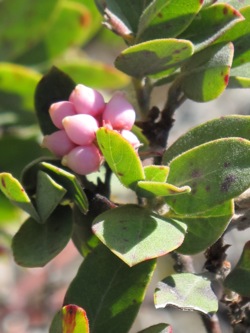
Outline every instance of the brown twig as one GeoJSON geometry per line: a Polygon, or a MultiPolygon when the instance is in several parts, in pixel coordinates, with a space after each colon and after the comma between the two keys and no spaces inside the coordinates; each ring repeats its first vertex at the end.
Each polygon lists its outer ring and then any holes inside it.
{"type": "Polygon", "coordinates": [[[218,316],[215,314],[209,317],[203,314],[201,314],[201,317],[204,325],[208,333],[222,333],[222,332],[219,321],[218,316]]]}
{"type": "Polygon", "coordinates": [[[181,254],[176,252],[172,252],[171,255],[175,262],[174,267],[175,271],[179,273],[185,272],[194,273],[193,261],[191,256],[181,254]]]}
{"type": "MultiPolygon", "coordinates": [[[[164,107],[161,112],[157,106],[152,107],[148,113],[146,121],[137,122],[137,125],[142,128],[144,134],[148,139],[150,143],[150,146],[153,151],[161,151],[166,148],[169,134],[174,122],[173,115],[176,110],[186,99],[182,92],[180,85],[180,83],[177,79],[168,90],[168,97],[164,107]]],[[[162,156],[157,156],[154,161],[155,164],[161,164],[162,156]]],[[[137,94],[137,97],[140,98],[140,95],[137,94]]]]}

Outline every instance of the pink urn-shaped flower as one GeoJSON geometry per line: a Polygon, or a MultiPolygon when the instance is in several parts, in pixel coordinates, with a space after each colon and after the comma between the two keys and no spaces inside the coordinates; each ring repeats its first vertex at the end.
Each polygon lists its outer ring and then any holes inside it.
{"type": "Polygon", "coordinates": [[[62,164],[78,174],[83,175],[98,171],[104,159],[98,146],[96,139],[96,132],[101,125],[117,131],[136,149],[141,145],[136,136],[130,131],[135,121],[135,112],[131,104],[125,98],[123,92],[116,92],[107,104],[105,102],[101,93],[91,88],[78,84],[72,92],[68,101],[62,101],[54,103],[50,106],[49,112],[52,122],[59,130],[44,137],[42,145],[48,149],[57,156],[62,158],[62,164]]]}

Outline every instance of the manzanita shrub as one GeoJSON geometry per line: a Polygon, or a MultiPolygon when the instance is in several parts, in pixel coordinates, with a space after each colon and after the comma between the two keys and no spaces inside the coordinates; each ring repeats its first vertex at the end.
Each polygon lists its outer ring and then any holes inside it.
{"type": "MultiPolygon", "coordinates": [[[[187,98],[201,103],[215,99],[227,88],[250,88],[250,1],[168,0],[95,0],[96,5],[103,17],[104,25],[124,41],[125,48],[116,58],[114,67],[131,77],[136,100],[129,102],[125,94],[119,90],[106,100],[98,89],[89,88],[80,81],[76,82],[62,70],[54,67],[40,79],[35,92],[35,110],[43,137],[42,145],[49,150],[47,156],[31,161],[24,169],[20,180],[6,172],[0,173],[0,189],[11,202],[30,215],[14,236],[12,242],[13,255],[17,264],[26,267],[43,267],[60,252],[71,238],[84,259],[67,291],[62,305],[51,324],[50,333],[128,333],[135,319],[156,266],[157,257],[171,255],[175,263],[175,273],[166,277],[155,286],[154,302],[157,309],[173,306],[185,310],[199,311],[208,332],[221,332],[216,315],[221,303],[227,310],[227,320],[235,332],[248,332],[250,325],[250,240],[242,246],[243,250],[238,263],[230,271],[230,264],[226,259],[227,245],[223,243],[223,235],[233,228],[249,229],[249,195],[240,196],[250,187],[250,116],[227,116],[209,121],[182,135],[175,143],[168,147],[168,135],[173,123],[174,113],[187,98]],[[114,175],[124,187],[133,191],[137,203],[131,201],[122,204],[113,200],[111,183],[114,175]],[[201,272],[195,272],[190,264],[193,254],[205,252],[206,261],[201,272]],[[162,95],[162,108],[158,105],[151,106],[150,98],[157,86],[166,87],[166,95],[162,95]],[[241,212],[240,219],[233,218],[235,211],[241,212]]],[[[43,57],[39,43],[30,52],[22,53],[22,41],[17,39],[16,49],[8,56],[23,62],[34,54],[43,57]]],[[[160,323],[144,329],[141,333],[155,333],[172,332],[172,327],[167,323],[160,323]]],[[[54,1],[45,4],[53,7],[54,1]]]]}

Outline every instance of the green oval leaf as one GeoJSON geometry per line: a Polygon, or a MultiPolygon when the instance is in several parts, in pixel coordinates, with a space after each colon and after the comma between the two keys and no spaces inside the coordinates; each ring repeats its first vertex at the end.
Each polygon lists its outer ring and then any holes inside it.
{"type": "Polygon", "coordinates": [[[118,89],[125,86],[129,83],[130,79],[125,75],[113,67],[113,66],[96,61],[85,58],[69,62],[64,62],[60,61],[56,63],[58,68],[62,69],[66,74],[70,75],[75,82],[82,83],[90,87],[98,89],[118,89]]]}
{"type": "Polygon", "coordinates": [[[18,265],[26,267],[41,267],[45,265],[57,255],[67,244],[71,236],[72,230],[71,209],[67,206],[62,207],[59,206],[52,214],[44,224],[39,224],[31,218],[25,221],[13,238],[12,243],[12,248],[15,261],[18,265]]]}
{"type": "Polygon", "coordinates": [[[154,300],[156,308],[163,308],[170,305],[175,306],[184,310],[193,310],[201,312],[205,314],[210,314],[216,312],[218,309],[218,300],[211,287],[211,282],[201,275],[197,275],[189,273],[183,273],[181,274],[174,274],[166,278],[158,283],[155,291],[154,300]]]}
{"type": "Polygon", "coordinates": [[[184,222],[187,226],[187,232],[184,241],[178,249],[178,252],[186,255],[190,255],[198,253],[203,251],[216,242],[221,236],[225,230],[229,223],[234,211],[234,207],[233,200],[224,203],[203,213],[195,215],[183,216],[170,213],[166,215],[169,217],[184,222]]]}
{"type": "Polygon", "coordinates": [[[33,217],[36,221],[40,221],[40,218],[29,197],[25,191],[23,187],[16,178],[14,178],[11,174],[7,173],[1,173],[0,176],[0,189],[7,198],[15,205],[19,207],[25,211],[33,217]]]}
{"type": "Polygon", "coordinates": [[[155,261],[151,260],[131,268],[120,260],[105,246],[99,245],[87,256],[70,286],[65,297],[64,304],[75,304],[84,308],[88,316],[91,333],[101,333],[105,332],[114,333],[127,333],[134,320],[145,295],[145,291],[155,268],[155,261]]]}
{"type": "Polygon", "coordinates": [[[39,169],[37,178],[36,195],[36,199],[37,209],[42,222],[45,222],[51,214],[61,201],[67,191],[61,186],[54,181],[49,175],[44,172],[40,170],[39,169]]]}
{"type": "Polygon", "coordinates": [[[243,14],[244,20],[239,22],[233,27],[218,39],[216,42],[225,42],[225,41],[229,42],[229,41],[233,42],[234,46],[234,57],[232,67],[240,66],[245,63],[250,61],[249,40],[250,42],[250,6],[241,9],[240,12],[242,16],[243,14]]]}
{"type": "Polygon", "coordinates": [[[229,138],[225,139],[220,139],[203,144],[184,153],[173,159],[170,163],[170,171],[168,181],[177,186],[183,186],[187,185],[191,187],[191,193],[180,195],[173,198],[166,198],[167,203],[178,213],[183,214],[191,214],[206,211],[228,200],[235,198],[250,186],[250,166],[249,161],[250,145],[250,141],[239,138],[229,138]]]}
{"type": "Polygon", "coordinates": [[[75,202],[82,213],[86,213],[88,210],[88,200],[85,193],[84,192],[81,185],[74,174],[72,174],[59,167],[46,162],[42,162],[41,165],[42,169],[51,176],[54,180],[68,191],[68,194],[73,201],[75,202]]]}
{"type": "Polygon", "coordinates": [[[230,29],[237,23],[244,20],[242,14],[229,4],[224,3],[222,4],[216,4],[203,8],[189,26],[183,33],[180,38],[189,39],[194,45],[195,51],[197,52],[211,44],[228,30],[230,29]]]}
{"type": "Polygon", "coordinates": [[[130,143],[119,134],[118,132],[104,128],[99,128],[96,134],[98,144],[100,149],[111,169],[115,174],[124,186],[129,187],[133,189],[138,181],[145,178],[143,168],[141,162],[137,153],[130,143]]]}
{"type": "Polygon", "coordinates": [[[57,13],[58,6],[61,0],[41,1],[24,0],[20,2],[19,0],[14,0],[10,1],[2,1],[0,5],[0,60],[12,59],[16,57],[26,50],[38,40],[47,30],[57,13]]]}
{"type": "Polygon", "coordinates": [[[53,133],[57,129],[52,122],[48,112],[51,104],[59,101],[68,100],[71,93],[75,86],[74,81],[67,75],[55,67],[52,68],[39,82],[36,88],[35,95],[35,107],[40,127],[44,135],[53,133]]]}
{"type": "Polygon", "coordinates": [[[126,49],[115,59],[115,65],[118,69],[131,76],[141,78],[145,76],[152,75],[163,76],[167,74],[169,70],[174,68],[190,57],[193,53],[193,46],[191,42],[187,40],[175,39],[160,39],[137,44],[126,49]]]}
{"type": "Polygon", "coordinates": [[[193,55],[189,61],[188,60],[181,70],[180,82],[182,90],[187,97],[198,102],[205,102],[217,98],[225,89],[229,80],[230,68],[232,64],[233,56],[233,46],[231,42],[227,44],[219,44],[213,45],[193,55]]]}
{"type": "Polygon", "coordinates": [[[250,140],[250,134],[249,130],[250,124],[250,116],[232,115],[234,116],[227,116],[211,120],[196,127],[192,129],[177,139],[165,152],[163,158],[163,163],[167,164],[174,158],[186,151],[204,143],[218,139],[222,138],[235,137],[241,137],[250,140]]]}
{"type": "Polygon", "coordinates": [[[202,6],[202,2],[195,0],[178,0],[180,1],[172,0],[158,0],[154,1],[151,1],[150,5],[145,9],[140,18],[137,36],[137,41],[141,42],[147,40],[163,38],[169,38],[174,37],[181,33],[191,22],[202,6]]]}
{"type": "Polygon", "coordinates": [[[93,222],[92,230],[96,235],[107,247],[127,264],[133,266],[143,261],[161,256],[172,251],[178,247],[183,241],[186,228],[185,224],[176,220],[165,218],[153,213],[148,210],[135,205],[125,205],[105,212],[97,217],[93,222]]]}
{"type": "Polygon", "coordinates": [[[243,296],[248,297],[250,297],[250,283],[249,285],[250,277],[250,241],[248,241],[245,245],[243,251],[239,260],[234,269],[229,274],[226,278],[224,282],[224,285],[228,288],[238,293],[243,296]]]}

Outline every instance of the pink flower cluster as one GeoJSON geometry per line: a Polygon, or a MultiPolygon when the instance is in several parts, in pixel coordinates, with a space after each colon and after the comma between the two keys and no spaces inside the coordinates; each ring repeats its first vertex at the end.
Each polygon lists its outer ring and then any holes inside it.
{"type": "Polygon", "coordinates": [[[97,91],[79,83],[72,92],[68,101],[63,101],[52,104],[49,110],[50,117],[53,123],[58,129],[58,130],[44,137],[42,145],[48,149],[57,156],[62,158],[62,164],[68,167],[78,174],[85,175],[94,172],[98,170],[103,161],[103,157],[96,141],[96,132],[99,127],[106,126],[117,131],[137,149],[140,143],[136,136],[130,131],[135,121],[135,112],[131,104],[125,98],[122,92],[115,93],[108,103],[105,103],[103,96],[97,91]]]}

